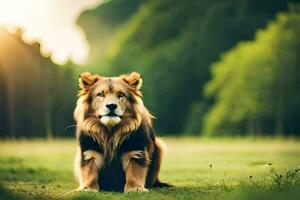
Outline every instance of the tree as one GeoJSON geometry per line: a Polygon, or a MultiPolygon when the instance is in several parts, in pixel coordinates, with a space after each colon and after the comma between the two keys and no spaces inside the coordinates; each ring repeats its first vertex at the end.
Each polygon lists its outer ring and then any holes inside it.
{"type": "Polygon", "coordinates": [[[300,60],[298,55],[300,54],[300,16],[299,12],[291,12],[284,14],[280,14],[275,22],[270,23],[266,29],[258,32],[254,41],[243,42],[224,54],[219,62],[215,63],[212,67],[213,79],[206,85],[205,90],[206,95],[215,99],[215,103],[206,116],[203,131],[204,134],[220,134],[249,133],[253,134],[258,133],[300,133],[300,127],[297,122],[300,118],[299,110],[300,106],[300,96],[298,91],[300,90],[300,60]]]}

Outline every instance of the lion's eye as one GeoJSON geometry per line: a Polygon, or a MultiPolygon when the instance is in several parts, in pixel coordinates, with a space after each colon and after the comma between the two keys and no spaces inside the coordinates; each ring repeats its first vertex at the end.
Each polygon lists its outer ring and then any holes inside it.
{"type": "Polygon", "coordinates": [[[126,95],[122,92],[119,92],[121,93],[118,93],[118,98],[126,97],[124,96],[126,95]]]}
{"type": "Polygon", "coordinates": [[[96,96],[100,97],[104,97],[104,93],[102,92],[96,94],[98,95],[96,96]]]}

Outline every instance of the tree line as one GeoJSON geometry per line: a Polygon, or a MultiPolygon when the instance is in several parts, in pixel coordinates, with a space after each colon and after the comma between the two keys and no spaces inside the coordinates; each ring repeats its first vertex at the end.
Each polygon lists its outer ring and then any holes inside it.
{"type": "Polygon", "coordinates": [[[284,0],[241,0],[237,1],[227,0],[200,1],[196,0],[187,1],[175,0],[112,0],[104,3],[95,9],[84,12],[77,21],[85,32],[91,48],[91,53],[85,66],[77,66],[71,62],[61,65],[54,64],[49,57],[41,55],[39,43],[27,44],[23,42],[21,31],[11,34],[0,28],[0,137],[44,137],[73,136],[74,131],[72,113],[75,106],[79,72],[86,71],[111,76],[138,70],[144,78],[143,91],[145,103],[157,118],[155,125],[160,134],[202,134],[210,135],[241,134],[300,134],[299,115],[300,102],[299,89],[299,41],[299,15],[299,4],[284,0]]]}
{"type": "MultiPolygon", "coordinates": [[[[144,78],[144,85],[143,89],[145,102],[157,117],[156,127],[160,132],[178,134],[185,133],[206,134],[209,121],[207,116],[215,106],[215,99],[207,97],[203,92],[207,82],[214,78],[210,70],[212,64],[220,60],[222,54],[237,46],[240,42],[253,40],[257,31],[266,27],[270,21],[274,21],[279,12],[287,12],[292,2],[283,0],[276,1],[268,0],[241,0],[237,1],[225,0],[202,1],[196,0],[187,1],[175,0],[130,1],[115,0],[106,3],[95,9],[84,13],[78,20],[79,25],[83,27],[91,44],[92,53],[89,61],[91,70],[100,73],[112,75],[136,70],[142,73],[144,78]],[[131,9],[121,10],[127,6],[131,9]]],[[[244,130],[240,130],[242,135],[244,130]]]]}
{"type": "Polygon", "coordinates": [[[49,57],[41,56],[39,43],[27,44],[22,40],[22,31],[20,30],[13,34],[6,31],[2,27],[0,30],[0,92],[0,137],[44,137],[67,136],[65,128],[69,125],[74,123],[72,119],[72,112],[74,108],[77,88],[77,79],[74,73],[74,64],[68,63],[63,66],[59,66],[53,63],[49,57]]]}

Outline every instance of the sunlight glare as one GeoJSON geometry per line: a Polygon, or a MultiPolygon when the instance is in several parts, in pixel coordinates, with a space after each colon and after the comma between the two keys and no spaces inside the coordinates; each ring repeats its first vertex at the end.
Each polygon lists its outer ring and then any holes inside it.
{"type": "Polygon", "coordinates": [[[62,64],[63,63],[70,59],[76,63],[83,63],[88,55],[89,51],[89,46],[86,40],[85,35],[81,28],[76,23],[77,18],[83,10],[97,6],[102,0],[20,0],[0,0],[0,26],[3,26],[10,30],[14,30],[21,27],[24,31],[23,39],[30,43],[33,41],[40,41],[42,53],[47,54],[51,53],[51,57],[54,62],[62,64]]]}

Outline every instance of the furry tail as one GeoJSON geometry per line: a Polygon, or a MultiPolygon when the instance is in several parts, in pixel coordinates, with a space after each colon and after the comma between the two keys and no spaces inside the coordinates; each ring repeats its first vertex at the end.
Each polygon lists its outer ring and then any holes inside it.
{"type": "Polygon", "coordinates": [[[157,176],[157,178],[154,183],[152,187],[160,188],[167,187],[172,187],[173,185],[159,181],[158,177],[159,169],[160,171],[160,166],[162,162],[162,158],[166,152],[167,150],[166,145],[162,139],[157,137],[155,139],[155,144],[157,148],[158,154],[158,164],[159,162],[158,166],[156,178],[157,176]]]}

